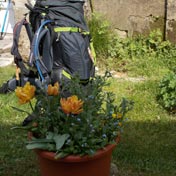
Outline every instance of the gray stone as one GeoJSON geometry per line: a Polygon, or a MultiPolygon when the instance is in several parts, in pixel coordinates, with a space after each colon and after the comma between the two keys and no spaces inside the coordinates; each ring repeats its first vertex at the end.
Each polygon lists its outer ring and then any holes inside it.
{"type": "Polygon", "coordinates": [[[111,165],[110,176],[118,176],[118,169],[116,165],[117,164],[111,163],[111,165]]]}
{"type": "Polygon", "coordinates": [[[12,42],[13,38],[13,34],[6,34],[2,40],[0,40],[0,54],[7,52],[10,52],[10,50],[12,46],[13,40],[12,42]]]}
{"type": "Polygon", "coordinates": [[[13,64],[14,57],[10,54],[8,53],[3,53],[1,54],[0,55],[0,67],[3,67],[8,65],[13,64]]]}
{"type": "MultiPolygon", "coordinates": [[[[162,31],[166,38],[167,39],[168,39],[172,42],[176,42],[176,9],[175,11],[176,5],[176,0],[166,0],[160,1],[162,0],[132,0],[134,1],[128,0],[94,0],[93,2],[92,0],[94,7],[94,11],[105,15],[105,16],[111,23],[113,27],[114,28],[119,30],[117,32],[125,31],[126,33],[126,30],[129,37],[130,37],[137,34],[138,33],[143,33],[148,34],[151,30],[158,29],[158,28],[162,31]]],[[[125,33],[122,33],[122,37],[124,37],[125,33]]]]}

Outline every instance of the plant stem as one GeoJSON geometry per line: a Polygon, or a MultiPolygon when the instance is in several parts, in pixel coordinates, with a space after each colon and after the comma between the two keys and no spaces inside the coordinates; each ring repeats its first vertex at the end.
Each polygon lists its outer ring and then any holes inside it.
{"type": "Polygon", "coordinates": [[[31,101],[29,101],[29,104],[32,110],[33,112],[34,110],[34,109],[32,105],[31,101]]]}

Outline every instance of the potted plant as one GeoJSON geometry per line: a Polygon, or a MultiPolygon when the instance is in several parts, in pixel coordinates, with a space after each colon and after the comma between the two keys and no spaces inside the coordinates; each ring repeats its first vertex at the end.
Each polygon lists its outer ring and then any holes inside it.
{"type": "Polygon", "coordinates": [[[37,154],[39,159],[41,174],[43,176],[68,176],[72,175],[79,176],[108,176],[110,171],[110,165],[112,152],[116,145],[119,141],[122,127],[126,118],[126,114],[132,107],[132,102],[123,98],[119,104],[117,104],[115,94],[107,90],[109,73],[107,73],[103,76],[97,76],[88,83],[90,84],[84,85],[80,84],[79,80],[76,76],[66,84],[62,83],[62,87],[57,83],[48,86],[44,85],[42,89],[37,89],[28,82],[24,87],[18,87],[15,91],[21,105],[22,104],[29,103],[32,109],[30,115],[31,121],[27,126],[18,128],[27,129],[30,138],[27,142],[27,149],[33,149],[37,154]],[[35,100],[31,100],[34,98],[35,96],[35,100]]]}

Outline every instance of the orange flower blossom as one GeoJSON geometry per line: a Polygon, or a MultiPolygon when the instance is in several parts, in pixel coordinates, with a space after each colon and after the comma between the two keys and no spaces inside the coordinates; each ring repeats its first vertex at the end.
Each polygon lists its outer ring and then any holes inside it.
{"type": "Polygon", "coordinates": [[[29,84],[31,83],[27,82],[24,87],[17,87],[15,90],[16,95],[19,99],[19,103],[22,104],[24,104],[28,102],[35,96],[35,92],[36,88],[35,86],[29,84]]]}
{"type": "Polygon", "coordinates": [[[72,113],[73,114],[80,114],[83,110],[83,108],[82,107],[84,102],[81,100],[80,101],[76,95],[72,95],[74,96],[71,96],[67,98],[61,98],[60,102],[61,104],[61,109],[62,109],[64,113],[68,114],[72,113]]]}
{"type": "Polygon", "coordinates": [[[53,87],[50,83],[48,86],[47,93],[49,96],[53,96],[51,95],[55,96],[59,94],[59,84],[57,81],[54,85],[53,87]]]}

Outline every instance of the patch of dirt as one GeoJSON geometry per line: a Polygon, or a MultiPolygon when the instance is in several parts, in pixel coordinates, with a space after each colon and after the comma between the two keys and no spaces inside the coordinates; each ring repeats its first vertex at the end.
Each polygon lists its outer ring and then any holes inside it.
{"type": "MultiPolygon", "coordinates": [[[[110,72],[112,77],[118,79],[119,80],[126,81],[137,82],[141,82],[146,80],[146,78],[141,76],[142,77],[129,77],[127,73],[123,72],[118,72],[113,70],[111,71],[110,72]]],[[[102,75],[103,76],[105,72],[104,71],[100,71],[98,68],[96,71],[97,73],[95,74],[102,75]]]]}

